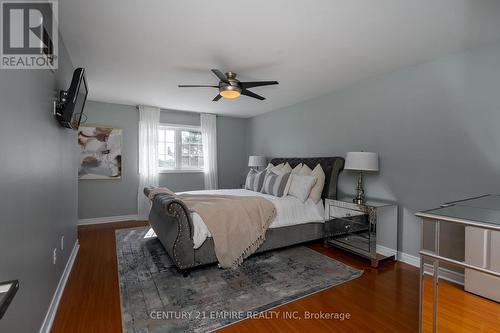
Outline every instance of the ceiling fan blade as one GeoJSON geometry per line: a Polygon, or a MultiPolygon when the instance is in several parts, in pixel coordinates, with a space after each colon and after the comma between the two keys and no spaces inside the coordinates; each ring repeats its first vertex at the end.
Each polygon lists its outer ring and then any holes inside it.
{"type": "Polygon", "coordinates": [[[226,76],[219,70],[215,69],[211,69],[211,70],[221,81],[226,83],[229,84],[230,84],[230,83],[226,76]]]}
{"type": "Polygon", "coordinates": [[[265,98],[248,90],[244,89],[241,92],[242,95],[244,95],[255,98],[261,100],[265,100],[265,98]]]}
{"type": "Polygon", "coordinates": [[[209,87],[218,88],[218,86],[210,85],[178,85],[178,87],[209,87]]]}
{"type": "Polygon", "coordinates": [[[217,101],[223,97],[219,94],[211,101],[217,101]]]}
{"type": "Polygon", "coordinates": [[[261,86],[274,85],[280,84],[276,81],[257,81],[255,82],[240,82],[240,86],[244,89],[261,86]]]}

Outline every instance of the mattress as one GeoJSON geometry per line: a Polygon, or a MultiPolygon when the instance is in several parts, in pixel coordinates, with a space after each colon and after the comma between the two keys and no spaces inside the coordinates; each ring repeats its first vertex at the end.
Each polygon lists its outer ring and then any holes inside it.
{"type": "MultiPolygon", "coordinates": [[[[310,198],[304,203],[292,196],[287,196],[280,198],[270,195],[243,189],[227,189],[223,190],[208,190],[183,192],[178,194],[201,194],[205,195],[210,194],[244,196],[257,196],[262,197],[272,202],[276,208],[276,216],[273,222],[271,223],[270,228],[277,228],[302,224],[313,222],[324,222],[324,208],[322,200],[315,204],[310,198]]],[[[193,237],[194,249],[201,247],[208,237],[212,237],[203,219],[196,213],[192,211],[191,216],[193,224],[193,237]]]]}

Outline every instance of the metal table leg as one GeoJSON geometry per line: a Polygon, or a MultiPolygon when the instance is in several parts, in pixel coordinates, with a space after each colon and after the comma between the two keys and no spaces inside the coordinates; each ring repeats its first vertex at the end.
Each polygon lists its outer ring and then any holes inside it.
{"type": "Polygon", "coordinates": [[[420,265],[419,278],[420,282],[419,289],[419,333],[422,333],[423,329],[423,312],[423,290],[424,284],[423,286],[424,280],[424,259],[422,255],[420,258],[420,265]]]}
{"type": "MultiPolygon", "coordinates": [[[[437,311],[438,299],[439,265],[439,260],[435,259],[433,265],[433,275],[434,273],[433,280],[433,333],[437,332],[437,315],[438,315],[437,311]]],[[[438,219],[435,223],[435,253],[439,256],[439,252],[440,227],[440,223],[438,219]]]]}
{"type": "MultiPolygon", "coordinates": [[[[434,333],[437,331],[437,314],[438,294],[439,272],[439,260],[435,259],[433,261],[433,329],[434,333]]],[[[423,305],[424,271],[424,259],[422,255],[420,258],[420,268],[419,277],[420,281],[419,294],[419,332],[422,333],[423,331],[423,305]]],[[[435,235],[434,250],[435,254],[439,256],[440,238],[440,221],[436,219],[435,224],[435,235]]],[[[422,222],[421,227],[421,247],[423,250],[423,237],[424,231],[422,222]]]]}
{"type": "Polygon", "coordinates": [[[438,292],[438,278],[439,272],[438,274],[439,265],[439,261],[435,259],[433,267],[434,271],[433,282],[433,332],[435,333],[437,330],[437,312],[438,292]]]}
{"type": "MultiPolygon", "coordinates": [[[[423,313],[422,315],[423,309],[423,290],[424,284],[423,286],[424,280],[423,281],[424,273],[424,257],[420,255],[420,260],[419,281],[419,333],[422,333],[423,329],[422,327],[423,325],[423,313]]],[[[423,249],[424,224],[423,220],[420,225],[420,249],[423,249]]]]}

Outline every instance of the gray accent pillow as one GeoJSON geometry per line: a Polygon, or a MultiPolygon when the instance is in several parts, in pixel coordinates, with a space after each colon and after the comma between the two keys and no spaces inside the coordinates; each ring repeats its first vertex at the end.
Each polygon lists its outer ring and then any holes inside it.
{"type": "Polygon", "coordinates": [[[263,184],[266,173],[267,170],[262,170],[264,171],[259,172],[254,169],[251,169],[248,174],[246,180],[245,185],[245,189],[257,192],[260,192],[263,184]]]}
{"type": "Polygon", "coordinates": [[[271,171],[266,174],[262,188],[261,192],[263,193],[272,195],[278,197],[283,197],[285,193],[285,189],[289,178],[292,173],[282,173],[278,174],[271,171]]]}

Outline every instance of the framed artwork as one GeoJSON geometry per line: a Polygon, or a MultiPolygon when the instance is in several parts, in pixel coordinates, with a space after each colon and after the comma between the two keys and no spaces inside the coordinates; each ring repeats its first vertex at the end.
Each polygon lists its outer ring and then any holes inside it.
{"type": "Polygon", "coordinates": [[[80,149],[80,165],[78,174],[80,179],[121,179],[122,169],[122,129],[103,127],[93,127],[81,126],[78,131],[78,142],[80,149]]]}

